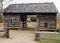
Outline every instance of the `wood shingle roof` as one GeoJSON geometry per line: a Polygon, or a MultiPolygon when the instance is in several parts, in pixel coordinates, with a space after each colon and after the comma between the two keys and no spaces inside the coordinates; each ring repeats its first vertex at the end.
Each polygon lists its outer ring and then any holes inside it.
{"type": "Polygon", "coordinates": [[[54,4],[55,3],[28,3],[30,4],[26,3],[22,3],[24,4],[13,4],[9,5],[5,10],[4,8],[4,13],[22,13],[27,12],[31,12],[42,13],[40,12],[45,13],[50,12],[57,13],[58,12],[54,4]]]}

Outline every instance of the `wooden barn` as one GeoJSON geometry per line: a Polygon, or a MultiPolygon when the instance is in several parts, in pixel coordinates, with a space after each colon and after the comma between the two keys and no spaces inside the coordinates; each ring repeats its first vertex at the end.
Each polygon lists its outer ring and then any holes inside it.
{"type": "Polygon", "coordinates": [[[24,3],[22,4],[13,4],[9,5],[6,9],[5,8],[3,12],[5,20],[4,18],[4,20],[5,26],[7,22],[8,24],[9,22],[9,26],[10,28],[14,27],[12,28],[17,28],[22,29],[20,28],[25,29],[27,28],[27,16],[29,15],[33,16],[31,15],[36,15],[36,20],[37,18],[36,22],[37,20],[37,29],[40,30],[53,30],[53,32],[56,28],[57,18],[56,19],[58,11],[57,10],[55,5],[53,4],[55,3],[24,3]]]}

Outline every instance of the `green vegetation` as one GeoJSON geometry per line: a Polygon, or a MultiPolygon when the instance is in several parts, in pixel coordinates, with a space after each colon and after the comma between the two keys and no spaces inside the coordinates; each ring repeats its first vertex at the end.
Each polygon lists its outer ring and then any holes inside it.
{"type": "Polygon", "coordinates": [[[57,28],[56,31],[59,32],[60,32],[60,28],[57,28]]]}
{"type": "Polygon", "coordinates": [[[38,42],[41,43],[60,43],[60,40],[56,40],[50,39],[42,39],[38,42]]]}
{"type": "Polygon", "coordinates": [[[33,26],[37,25],[37,22],[27,22],[28,25],[32,25],[33,26]]]}
{"type": "Polygon", "coordinates": [[[41,43],[60,43],[60,34],[41,34],[40,39],[38,42],[41,43]]]}

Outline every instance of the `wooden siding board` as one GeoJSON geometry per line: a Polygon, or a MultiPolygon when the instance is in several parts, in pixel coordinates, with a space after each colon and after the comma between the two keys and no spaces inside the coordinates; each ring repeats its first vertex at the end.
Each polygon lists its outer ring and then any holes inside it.
{"type": "Polygon", "coordinates": [[[51,25],[45,29],[51,28],[49,29],[56,29],[56,15],[41,15],[43,14],[39,15],[38,16],[39,23],[38,21],[39,28],[40,28],[44,29],[45,27],[44,26],[45,24],[43,23],[48,23],[48,25],[51,25]],[[53,26],[54,26],[54,27],[53,28],[53,26]]]}

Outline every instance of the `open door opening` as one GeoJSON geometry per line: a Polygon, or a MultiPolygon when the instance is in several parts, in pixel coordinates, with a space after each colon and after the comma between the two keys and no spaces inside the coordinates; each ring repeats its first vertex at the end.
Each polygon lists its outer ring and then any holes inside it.
{"type": "Polygon", "coordinates": [[[22,25],[22,29],[27,28],[27,15],[21,15],[21,19],[22,23],[21,21],[22,25]]]}

